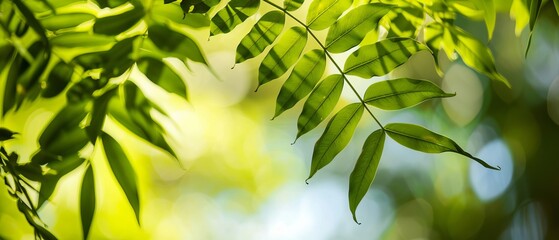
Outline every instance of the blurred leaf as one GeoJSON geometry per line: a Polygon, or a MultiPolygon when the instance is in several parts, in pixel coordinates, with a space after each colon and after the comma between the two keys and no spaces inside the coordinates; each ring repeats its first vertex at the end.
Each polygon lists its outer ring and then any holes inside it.
{"type": "Polygon", "coordinates": [[[42,177],[43,177],[42,170],[41,166],[32,162],[21,164],[16,164],[15,167],[19,174],[23,175],[26,178],[33,181],[41,181],[42,177]]]}
{"type": "Polygon", "coordinates": [[[303,98],[310,93],[322,76],[325,70],[326,62],[325,53],[321,50],[315,49],[305,54],[298,62],[282,87],[278,95],[276,103],[276,108],[274,118],[278,116],[286,110],[291,108],[303,98]]]}
{"type": "Polygon", "coordinates": [[[559,16],[559,0],[553,0],[556,11],[558,14],[559,16]]]}
{"type": "Polygon", "coordinates": [[[54,14],[44,18],[40,19],[41,24],[47,29],[52,31],[56,31],[62,29],[75,27],[85,22],[90,20],[95,19],[95,16],[88,13],[67,13],[65,14],[54,14]]]}
{"type": "Polygon", "coordinates": [[[360,202],[368,191],[375,177],[383,150],[385,139],[385,133],[381,128],[372,133],[366,140],[363,146],[362,151],[350,176],[349,185],[349,205],[355,222],[358,223],[356,216],[356,210],[360,202]]]}
{"type": "Polygon", "coordinates": [[[298,119],[298,129],[297,138],[298,138],[309,131],[313,129],[325,119],[332,111],[337,103],[342,91],[344,80],[342,75],[337,74],[326,77],[312,92],[305,103],[302,111],[298,119]]]}
{"type": "Polygon", "coordinates": [[[404,63],[414,54],[422,50],[427,50],[426,46],[412,39],[404,38],[393,38],[383,40],[371,45],[362,46],[348,57],[345,63],[344,70],[346,74],[358,76],[364,78],[371,78],[374,76],[381,76],[385,75],[404,63]]]}
{"type": "Polygon", "coordinates": [[[428,81],[406,78],[401,78],[397,79],[380,81],[369,86],[364,95],[364,100],[366,103],[385,110],[396,110],[413,106],[426,100],[436,98],[451,97],[456,95],[454,94],[446,93],[433,83],[428,81]]]}
{"type": "Polygon", "coordinates": [[[107,45],[114,42],[116,40],[112,37],[101,35],[97,35],[85,32],[70,32],[68,33],[60,34],[50,39],[50,43],[55,46],[66,48],[89,47],[99,47],[107,45]]]}
{"type": "Polygon", "coordinates": [[[171,29],[167,26],[160,24],[153,24],[148,29],[148,36],[159,49],[168,53],[172,56],[182,59],[183,61],[187,58],[193,61],[201,63],[208,64],[204,56],[197,43],[189,37],[181,33],[175,31],[171,29]]]}
{"type": "Polygon", "coordinates": [[[50,170],[46,173],[41,181],[41,185],[38,199],[37,208],[41,208],[45,201],[49,199],[54,191],[59,180],[64,176],[75,169],[83,163],[84,159],[79,157],[77,154],[58,159],[58,158],[47,160],[40,160],[37,158],[56,157],[43,151],[40,151],[34,155],[31,162],[39,164],[49,163],[47,165],[50,170]]]}
{"type": "Polygon", "coordinates": [[[134,54],[134,42],[139,38],[135,36],[121,40],[111,47],[108,51],[101,53],[101,57],[103,61],[101,64],[103,67],[103,72],[108,78],[113,77],[119,76],[125,73],[132,66],[134,62],[132,58],[134,54]]]}
{"type": "Polygon", "coordinates": [[[50,197],[54,191],[58,182],[60,178],[57,176],[50,176],[46,175],[41,181],[41,185],[38,196],[39,195],[38,199],[37,208],[40,209],[43,205],[50,197]]]}
{"type": "Polygon", "coordinates": [[[14,134],[15,135],[20,133],[14,132],[6,128],[0,127],[0,141],[4,141],[9,140],[14,138],[14,134]]]}
{"type": "Polygon", "coordinates": [[[285,0],[284,2],[284,6],[285,10],[290,11],[294,11],[300,8],[301,6],[304,2],[304,0],[285,0]]]}
{"type": "Polygon", "coordinates": [[[129,29],[136,24],[142,19],[145,14],[144,9],[140,7],[136,6],[131,10],[117,15],[109,16],[97,19],[93,26],[93,30],[95,33],[107,35],[117,35],[124,32],[129,29]]]}
{"type": "Polygon", "coordinates": [[[94,215],[96,203],[95,188],[94,178],[92,166],[90,164],[87,168],[83,177],[80,194],[80,211],[82,227],[83,239],[87,239],[90,229],[91,225],[94,215]]]}
{"type": "Polygon", "coordinates": [[[53,154],[64,156],[70,154],[74,154],[85,146],[88,141],[88,138],[86,132],[80,128],[80,123],[86,115],[85,107],[85,103],[72,103],[74,104],[67,105],[55,116],[47,126],[39,138],[39,144],[41,148],[53,154]]]}
{"type": "Polygon", "coordinates": [[[357,46],[363,39],[367,33],[377,29],[378,23],[381,18],[386,15],[391,8],[390,6],[379,3],[373,3],[371,4],[363,5],[353,9],[337,21],[329,28],[326,40],[325,45],[329,52],[338,53],[346,51],[353,47],[357,46]]]}
{"type": "Polygon", "coordinates": [[[392,38],[396,37],[403,38],[401,37],[412,38],[416,39],[418,32],[419,34],[418,28],[422,25],[424,21],[424,17],[425,13],[420,9],[415,8],[411,7],[403,7],[394,9],[394,11],[390,13],[390,20],[387,25],[388,27],[388,32],[386,38],[392,38]]]}
{"type": "Polygon", "coordinates": [[[310,29],[315,30],[322,30],[327,28],[331,26],[338,18],[341,14],[351,6],[352,2],[351,0],[314,0],[311,2],[307,16],[306,22],[310,29]]]}
{"type": "Polygon", "coordinates": [[[278,78],[284,74],[297,60],[305,47],[307,39],[307,33],[305,29],[301,27],[293,27],[286,31],[268,53],[260,65],[258,74],[259,86],[278,78]]]}
{"type": "Polygon", "coordinates": [[[261,0],[232,0],[211,19],[210,30],[210,35],[216,35],[222,33],[227,33],[234,29],[238,25],[243,22],[249,17],[253,15],[258,9],[261,0]]]}
{"type": "Polygon", "coordinates": [[[112,171],[119,184],[123,190],[130,204],[134,211],[138,224],[140,224],[140,205],[138,191],[136,183],[137,178],[136,174],[129,161],[126,155],[117,141],[107,134],[103,133],[101,137],[105,151],[106,156],[112,171]]]}
{"type": "Polygon", "coordinates": [[[322,135],[318,140],[315,145],[313,153],[310,173],[307,180],[311,178],[316,172],[331,162],[338,153],[342,151],[349,142],[360,120],[364,110],[364,106],[360,103],[354,103],[344,107],[331,119],[322,135]]]}
{"type": "Polygon", "coordinates": [[[388,135],[397,142],[406,147],[419,151],[427,153],[433,153],[452,152],[460,154],[478,162],[485,167],[496,170],[500,170],[500,167],[494,167],[486,163],[486,162],[467,153],[452,140],[446,137],[433,132],[420,126],[411,124],[401,123],[392,123],[385,126],[385,129],[388,135]]]}
{"type": "Polygon", "coordinates": [[[27,6],[27,5],[22,2],[22,0],[12,0],[11,2],[15,5],[16,5],[19,11],[23,16],[25,20],[26,24],[28,24],[39,36],[44,46],[48,48],[49,44],[49,42],[46,35],[46,31],[45,30],[41,24],[35,17],[33,13],[27,6]]]}
{"type": "Polygon", "coordinates": [[[117,7],[126,3],[130,1],[128,0],[94,0],[95,3],[96,1],[98,5],[102,8],[107,8],[105,7],[113,8],[117,7]]]}
{"type": "Polygon", "coordinates": [[[481,2],[483,3],[484,9],[484,18],[486,26],[488,33],[488,38],[490,39],[492,38],[496,22],[496,18],[497,12],[495,8],[495,4],[494,0],[482,0],[481,2]]]}
{"type": "Polygon", "coordinates": [[[188,99],[187,94],[187,87],[183,79],[168,66],[164,62],[159,59],[154,58],[150,57],[143,57],[137,62],[139,70],[144,73],[149,80],[156,84],[170,93],[174,93],[184,98],[184,99],[188,99]]]}
{"type": "Polygon", "coordinates": [[[211,8],[212,7],[216,5],[221,1],[217,0],[193,0],[195,1],[189,0],[182,0],[180,4],[181,7],[184,12],[185,15],[189,13],[207,13],[211,8]]]}
{"type": "Polygon", "coordinates": [[[529,7],[530,15],[529,22],[530,30],[533,30],[539,14],[540,9],[542,4],[542,0],[530,0],[530,9],[529,7]]]}
{"type": "Polygon", "coordinates": [[[74,72],[74,68],[70,65],[63,61],[59,61],[53,68],[50,72],[48,77],[46,81],[46,87],[41,91],[41,96],[45,98],[51,98],[56,96],[60,94],[66,87],[71,81],[74,72]]]}
{"type": "Polygon", "coordinates": [[[95,144],[97,137],[101,134],[102,130],[105,120],[107,112],[108,105],[111,98],[117,93],[117,88],[112,89],[106,92],[102,95],[94,99],[92,109],[90,113],[89,120],[85,128],[85,131],[87,134],[91,143],[95,144]]]}
{"type": "Polygon", "coordinates": [[[4,88],[2,106],[2,115],[6,115],[9,110],[14,107],[17,99],[17,83],[18,77],[21,73],[23,71],[28,67],[29,63],[23,59],[23,58],[20,54],[16,54],[11,62],[6,78],[4,88]]]}
{"type": "Polygon", "coordinates": [[[263,52],[265,48],[274,42],[283,29],[285,20],[285,15],[279,11],[270,11],[260,18],[256,25],[251,30],[241,41],[237,48],[236,59],[236,63],[240,63],[257,56],[263,52]]]}
{"type": "Polygon", "coordinates": [[[208,27],[210,24],[210,20],[206,14],[185,14],[181,8],[178,4],[166,4],[164,5],[154,5],[151,9],[150,13],[152,18],[160,23],[166,23],[170,21],[180,24],[190,26],[188,27],[197,28],[208,27]]]}

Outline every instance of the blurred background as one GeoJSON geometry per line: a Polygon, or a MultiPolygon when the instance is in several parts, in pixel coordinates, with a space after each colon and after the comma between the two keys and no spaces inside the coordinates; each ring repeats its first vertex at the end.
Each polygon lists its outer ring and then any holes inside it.
{"type": "MultiPolygon", "coordinates": [[[[353,223],[347,200],[348,180],[365,138],[378,127],[371,118],[363,117],[349,146],[305,185],[314,144],[326,126],[325,122],[292,145],[297,132],[296,121],[302,107],[302,103],[272,121],[277,94],[286,76],[265,85],[255,92],[259,58],[233,67],[236,44],[250,29],[250,21],[241,25],[236,34],[221,35],[210,38],[200,30],[191,30],[206,51],[214,72],[201,65],[190,64],[190,71],[182,69],[189,87],[190,103],[155,91],[152,95],[165,102],[165,108],[173,112],[172,119],[155,116],[165,125],[171,140],[180,157],[178,161],[109,123],[106,129],[126,146],[125,150],[138,174],[141,205],[141,226],[137,225],[133,213],[115,179],[109,174],[108,165],[101,151],[94,150],[92,163],[96,174],[97,208],[89,239],[559,239],[559,22],[552,1],[543,6],[534,31],[530,51],[525,55],[529,33],[527,29],[515,29],[515,20],[507,13],[499,13],[493,39],[488,41],[484,22],[458,19],[458,24],[492,47],[498,70],[513,84],[510,89],[471,70],[459,60],[452,62],[442,59],[443,78],[436,73],[432,56],[425,52],[416,55],[387,78],[409,77],[433,80],[447,92],[457,92],[456,97],[427,102],[413,108],[398,112],[373,109],[382,123],[407,122],[421,125],[452,138],[472,154],[502,168],[500,172],[489,170],[464,157],[449,153],[437,155],[425,154],[404,148],[388,138],[375,181],[356,212],[361,225],[353,223]]],[[[80,182],[84,169],[78,169],[61,180],[51,200],[39,213],[53,232],[61,239],[80,239],[81,231],[78,202],[80,182]]],[[[37,147],[36,138],[57,109],[51,107],[63,101],[55,99],[35,103],[8,117],[4,125],[24,134],[9,144],[9,149],[20,152],[23,157],[31,155],[37,147]]],[[[33,239],[33,233],[9,196],[4,185],[0,183],[0,239],[33,239]]],[[[365,79],[349,79],[363,92],[372,83],[386,78],[365,79]]],[[[357,100],[349,90],[345,89],[337,109],[357,100]]],[[[147,89],[151,86],[139,76],[147,89]]]]}

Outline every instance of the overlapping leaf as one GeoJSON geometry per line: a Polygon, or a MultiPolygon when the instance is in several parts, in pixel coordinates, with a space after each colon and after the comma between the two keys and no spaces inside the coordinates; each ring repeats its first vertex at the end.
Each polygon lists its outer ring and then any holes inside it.
{"type": "Polygon", "coordinates": [[[236,55],[236,63],[240,63],[244,61],[255,57],[263,52],[265,48],[272,44],[283,29],[285,21],[285,15],[279,11],[272,11],[267,13],[262,17],[245,37],[244,36],[237,48],[236,55]]]}
{"type": "Polygon", "coordinates": [[[148,36],[151,41],[161,50],[167,52],[171,56],[179,58],[183,60],[189,59],[193,61],[206,64],[207,62],[203,53],[196,42],[186,35],[178,32],[172,29],[165,25],[159,24],[154,24],[149,26],[148,31],[148,36]]]}
{"type": "Polygon", "coordinates": [[[314,0],[310,5],[306,21],[308,27],[314,30],[322,30],[332,25],[338,18],[341,14],[351,6],[352,2],[351,0],[314,0]]]}
{"type": "Polygon", "coordinates": [[[354,103],[344,107],[331,119],[322,135],[318,140],[315,145],[313,152],[311,167],[309,176],[307,180],[311,178],[316,172],[331,162],[338,153],[342,151],[351,139],[364,110],[362,103],[354,103]]]}
{"type": "Polygon", "coordinates": [[[80,211],[82,227],[83,239],[87,239],[89,233],[95,210],[96,202],[95,188],[93,170],[90,164],[87,168],[83,177],[80,194],[80,211]]]}
{"type": "Polygon", "coordinates": [[[276,108],[274,117],[278,116],[286,110],[291,108],[303,98],[310,93],[322,76],[324,72],[326,64],[326,60],[324,52],[321,50],[315,49],[305,54],[295,66],[289,77],[287,78],[278,95],[276,103],[276,108]]]}
{"type": "Polygon", "coordinates": [[[259,68],[259,74],[258,76],[259,86],[278,78],[284,74],[298,59],[304,48],[307,40],[307,33],[305,29],[301,27],[292,27],[284,33],[275,45],[271,49],[263,60],[259,68]]]}
{"type": "Polygon", "coordinates": [[[213,36],[222,33],[227,33],[234,29],[238,25],[243,22],[249,17],[253,15],[258,9],[261,0],[231,0],[228,4],[215,15],[211,20],[210,29],[210,34],[213,36]]]}

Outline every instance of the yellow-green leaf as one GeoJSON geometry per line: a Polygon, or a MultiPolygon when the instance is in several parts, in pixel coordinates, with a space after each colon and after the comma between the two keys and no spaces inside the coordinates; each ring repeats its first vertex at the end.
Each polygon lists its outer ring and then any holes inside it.
{"type": "Polygon", "coordinates": [[[276,108],[274,117],[276,117],[286,110],[291,108],[303,98],[310,93],[322,76],[325,70],[326,60],[324,52],[321,50],[315,49],[305,54],[298,62],[282,87],[278,95],[276,103],[276,108]]]}
{"type": "Polygon", "coordinates": [[[262,53],[265,49],[267,47],[274,42],[283,29],[285,20],[285,15],[279,11],[272,11],[267,13],[262,17],[245,37],[241,41],[237,48],[236,55],[236,63],[240,63],[244,61],[255,57],[262,53]]]}
{"type": "Polygon", "coordinates": [[[238,25],[245,21],[249,17],[253,15],[258,9],[261,0],[231,0],[230,2],[213,17],[212,16],[210,27],[210,34],[213,36],[222,33],[227,33],[234,29],[238,25]]]}
{"type": "Polygon", "coordinates": [[[81,187],[80,196],[80,211],[82,227],[83,239],[87,239],[89,233],[95,210],[96,203],[95,188],[93,171],[91,165],[89,165],[84,174],[81,187]]]}
{"type": "Polygon", "coordinates": [[[87,47],[98,47],[105,46],[115,41],[116,40],[112,37],[101,35],[97,35],[85,32],[73,32],[61,34],[51,38],[50,43],[55,46],[66,48],[87,47]]]}
{"type": "Polygon", "coordinates": [[[327,28],[333,24],[343,12],[349,8],[352,4],[352,0],[314,0],[310,5],[306,21],[308,27],[314,30],[321,30],[327,28]]]}
{"type": "Polygon", "coordinates": [[[189,59],[193,61],[206,64],[207,62],[203,53],[196,42],[188,36],[182,33],[180,33],[172,29],[165,25],[159,24],[152,24],[148,29],[148,36],[151,41],[161,50],[166,52],[172,56],[182,59],[182,60],[189,59]]]}
{"type": "Polygon", "coordinates": [[[304,0],[285,0],[284,2],[284,6],[285,10],[290,11],[294,11],[300,8],[301,6],[304,2],[304,0]]]}
{"type": "Polygon", "coordinates": [[[363,146],[362,151],[350,176],[349,185],[349,206],[353,216],[354,221],[358,223],[356,216],[356,210],[360,202],[367,192],[375,177],[381,157],[385,140],[385,133],[381,128],[369,135],[363,146]]]}
{"type": "Polygon", "coordinates": [[[485,167],[496,170],[500,170],[500,167],[495,167],[488,164],[484,161],[471,155],[462,149],[459,145],[449,138],[433,132],[420,126],[411,124],[401,123],[392,123],[385,126],[385,129],[388,135],[394,140],[400,144],[411,149],[427,153],[433,153],[452,152],[460,154],[469,158],[479,163],[485,167]]]}
{"type": "Polygon", "coordinates": [[[68,13],[66,14],[54,14],[50,16],[40,19],[40,21],[44,28],[49,30],[54,31],[67,28],[75,27],[87,21],[91,20],[96,17],[88,13],[68,13]]]}
{"type": "Polygon", "coordinates": [[[309,176],[307,180],[311,178],[316,172],[331,162],[338,153],[342,151],[351,139],[364,111],[364,106],[360,103],[354,103],[344,107],[331,119],[322,135],[318,140],[315,145],[313,152],[311,167],[309,176]]]}
{"type": "Polygon", "coordinates": [[[364,95],[364,100],[366,103],[385,110],[396,110],[413,106],[429,99],[436,98],[451,97],[456,95],[454,94],[446,93],[430,81],[405,78],[399,78],[399,79],[380,81],[369,86],[364,95]]]}
{"type": "Polygon", "coordinates": [[[116,15],[109,16],[97,19],[93,27],[93,32],[106,35],[117,35],[124,32],[129,29],[136,24],[142,19],[145,14],[144,9],[136,6],[132,10],[116,15]]]}

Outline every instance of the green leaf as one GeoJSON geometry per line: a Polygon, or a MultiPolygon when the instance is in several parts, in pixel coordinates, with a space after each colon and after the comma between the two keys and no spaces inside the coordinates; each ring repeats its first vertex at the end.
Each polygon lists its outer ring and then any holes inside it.
{"type": "Polygon", "coordinates": [[[291,108],[303,98],[310,93],[322,76],[325,70],[326,62],[325,53],[321,50],[315,49],[305,54],[298,62],[282,87],[278,95],[276,103],[276,108],[274,118],[278,116],[286,110],[291,108]]]}
{"type": "Polygon", "coordinates": [[[139,70],[144,73],[148,79],[170,93],[174,93],[186,99],[187,99],[187,87],[184,80],[165,63],[159,59],[154,58],[150,57],[143,57],[137,62],[139,70]]]}
{"type": "Polygon", "coordinates": [[[30,63],[26,62],[20,54],[16,54],[11,62],[9,70],[5,81],[6,81],[4,88],[2,106],[2,114],[3,116],[11,109],[15,106],[18,95],[17,87],[18,83],[18,77],[22,74],[21,72],[27,68],[30,63]]]}
{"type": "Polygon", "coordinates": [[[94,179],[93,170],[91,165],[89,165],[83,177],[80,194],[80,209],[81,221],[82,225],[83,239],[87,239],[89,234],[91,225],[94,215],[96,205],[95,186],[94,179]]]}
{"type": "Polygon", "coordinates": [[[169,21],[188,26],[194,28],[198,28],[207,27],[211,24],[207,14],[185,14],[181,8],[178,4],[155,5],[150,9],[151,14],[150,16],[156,21],[160,23],[165,23],[169,22],[169,21]]]}
{"type": "Polygon", "coordinates": [[[22,2],[22,0],[14,0],[10,1],[15,4],[17,7],[20,13],[22,14],[25,21],[39,36],[45,47],[49,47],[49,42],[47,38],[45,29],[44,28],[41,24],[35,17],[33,13],[27,6],[27,5],[22,2]]]}
{"type": "Polygon", "coordinates": [[[43,178],[43,174],[42,169],[40,165],[32,162],[21,164],[16,164],[15,167],[19,174],[23,175],[26,178],[33,181],[39,181],[43,178]]]}
{"type": "Polygon", "coordinates": [[[46,87],[41,91],[41,96],[45,98],[51,98],[56,96],[60,94],[67,86],[71,82],[74,71],[74,69],[71,65],[64,62],[60,60],[53,68],[50,72],[48,77],[46,81],[46,87]]]}
{"type": "Polygon", "coordinates": [[[197,43],[185,34],[177,32],[165,25],[159,24],[149,25],[148,32],[148,37],[159,49],[168,53],[172,56],[182,59],[182,60],[189,59],[193,61],[206,64],[207,62],[202,51],[200,49],[197,43]]]}
{"type": "Polygon", "coordinates": [[[389,12],[391,8],[390,6],[379,3],[374,3],[372,4],[362,5],[350,11],[336,22],[329,28],[326,40],[325,45],[329,52],[338,53],[344,52],[358,45],[369,32],[377,29],[379,20],[389,12]]]}
{"type": "Polygon", "coordinates": [[[556,11],[559,16],[559,0],[553,0],[556,11]]]}
{"type": "Polygon", "coordinates": [[[184,12],[185,15],[189,13],[207,13],[211,8],[212,7],[216,5],[221,1],[217,0],[194,0],[196,1],[188,0],[182,0],[180,4],[181,7],[184,12]]]}
{"type": "Polygon", "coordinates": [[[215,15],[211,20],[210,29],[210,34],[213,36],[222,33],[227,33],[234,29],[238,25],[243,22],[249,17],[253,15],[259,9],[260,0],[231,0],[228,4],[215,15]]]}
{"type": "Polygon", "coordinates": [[[262,16],[256,24],[246,36],[241,41],[237,48],[236,59],[236,63],[240,63],[257,56],[262,53],[265,49],[267,47],[274,42],[283,29],[285,20],[285,15],[279,11],[271,11],[262,16]]]}
{"type": "Polygon", "coordinates": [[[285,0],[284,3],[284,9],[288,11],[294,11],[300,8],[301,6],[304,2],[304,0],[285,0]]]}
{"type": "Polygon", "coordinates": [[[393,140],[406,147],[419,151],[427,153],[433,153],[452,152],[460,154],[469,158],[479,163],[485,167],[496,170],[500,170],[500,167],[493,167],[482,160],[473,156],[465,151],[452,140],[446,137],[433,132],[420,126],[411,124],[401,123],[392,123],[385,126],[385,129],[387,133],[393,140]]]}
{"type": "Polygon", "coordinates": [[[37,209],[41,208],[46,201],[47,200],[48,200],[54,191],[58,182],[60,178],[57,176],[49,176],[47,175],[42,179],[41,184],[41,188],[40,186],[38,201],[37,205],[37,209]]]}
{"type": "Polygon", "coordinates": [[[385,75],[404,63],[414,54],[422,50],[427,50],[426,46],[412,39],[406,38],[393,38],[380,41],[374,44],[363,46],[351,54],[346,60],[344,68],[344,73],[357,76],[364,78],[371,78],[375,76],[381,76],[385,75]]]}
{"type": "Polygon", "coordinates": [[[368,191],[375,177],[381,157],[385,140],[385,133],[381,128],[372,133],[366,140],[363,146],[362,151],[350,176],[349,185],[349,206],[353,216],[354,221],[358,223],[356,216],[356,210],[360,202],[368,191]]]}
{"type": "Polygon", "coordinates": [[[260,86],[281,76],[296,62],[305,47],[307,39],[307,33],[305,29],[301,27],[292,27],[284,33],[275,45],[271,49],[263,60],[259,68],[259,73],[258,78],[260,86]]]}
{"type": "Polygon", "coordinates": [[[338,101],[343,88],[344,79],[342,75],[336,74],[327,77],[313,90],[304,105],[302,112],[299,117],[297,125],[298,129],[297,138],[313,129],[325,119],[331,113],[338,101]]]}
{"type": "Polygon", "coordinates": [[[539,14],[540,9],[542,4],[542,0],[531,0],[530,2],[530,6],[529,10],[530,14],[529,22],[530,30],[533,30],[539,14]]]}
{"type": "Polygon", "coordinates": [[[64,156],[70,154],[74,154],[85,146],[88,141],[88,138],[86,132],[80,128],[80,123],[86,115],[85,107],[85,103],[72,103],[74,104],[67,105],[52,119],[50,123],[45,129],[39,138],[39,144],[41,148],[53,154],[64,156]]]}
{"type": "Polygon", "coordinates": [[[116,40],[112,37],[100,35],[97,35],[85,32],[69,32],[71,33],[66,33],[58,35],[50,39],[50,43],[55,46],[66,48],[91,47],[102,47],[114,42],[116,40]]]}
{"type": "Polygon", "coordinates": [[[102,133],[102,129],[104,125],[107,112],[108,105],[111,98],[117,93],[117,88],[108,91],[104,93],[100,96],[95,98],[93,102],[93,106],[89,116],[89,122],[85,128],[87,134],[91,143],[95,144],[97,137],[102,133]]]}
{"type": "Polygon", "coordinates": [[[107,8],[105,7],[113,8],[117,7],[126,3],[129,0],[93,0],[102,8],[107,8]]]}
{"type": "Polygon", "coordinates": [[[310,173],[307,180],[311,178],[316,172],[331,162],[338,153],[342,151],[349,142],[360,120],[364,110],[364,106],[360,103],[354,103],[344,107],[331,119],[322,135],[318,140],[315,145],[313,153],[310,173]]]}
{"type": "Polygon", "coordinates": [[[465,64],[477,71],[488,76],[493,80],[498,81],[504,83],[508,87],[510,87],[510,84],[507,79],[498,72],[496,68],[493,56],[489,49],[484,44],[461,29],[457,27],[449,29],[455,35],[457,39],[456,44],[456,51],[461,57],[465,64]]]}
{"type": "Polygon", "coordinates": [[[14,138],[14,135],[16,135],[20,133],[14,132],[6,128],[0,127],[0,141],[4,141],[9,140],[14,138]]]}
{"type": "Polygon", "coordinates": [[[495,4],[494,0],[484,0],[480,2],[482,2],[484,7],[484,19],[488,33],[488,39],[492,38],[496,22],[496,18],[497,12],[495,8],[495,4]]]}
{"type": "Polygon", "coordinates": [[[364,95],[364,100],[366,103],[385,110],[396,110],[410,107],[429,99],[436,98],[451,97],[456,95],[454,94],[446,93],[430,81],[405,78],[399,78],[399,79],[380,81],[369,86],[364,95]]]}
{"type": "Polygon", "coordinates": [[[139,196],[136,181],[137,177],[135,172],[126,155],[118,142],[106,133],[102,133],[101,136],[105,153],[111,169],[114,175],[124,192],[130,204],[134,211],[138,224],[140,224],[140,207],[139,196]]]}
{"type": "Polygon", "coordinates": [[[314,0],[310,5],[308,13],[306,22],[308,27],[314,30],[322,30],[332,25],[338,18],[343,12],[351,6],[352,2],[351,0],[314,0]]]}
{"type": "Polygon", "coordinates": [[[107,35],[117,35],[124,32],[129,29],[136,24],[142,19],[145,14],[144,9],[136,6],[132,10],[116,15],[109,16],[97,19],[93,26],[93,30],[95,33],[107,35]]]}
{"type": "Polygon", "coordinates": [[[85,22],[90,20],[95,19],[95,16],[88,13],[67,13],[65,14],[54,14],[44,18],[40,19],[41,24],[47,29],[52,31],[56,31],[62,29],[75,27],[85,22]]]}

